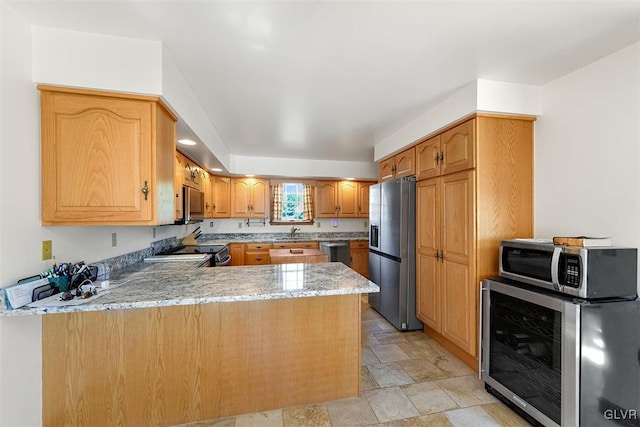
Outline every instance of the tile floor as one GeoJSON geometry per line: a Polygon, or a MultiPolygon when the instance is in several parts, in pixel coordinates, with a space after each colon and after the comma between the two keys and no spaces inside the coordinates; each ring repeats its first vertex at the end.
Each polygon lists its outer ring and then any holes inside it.
{"type": "Polygon", "coordinates": [[[529,424],[485,391],[475,372],[420,331],[400,333],[368,305],[364,295],[362,310],[362,354],[361,397],[281,409],[188,424],[186,426],[237,427],[254,426],[258,427],[305,426],[362,426],[415,427],[419,426],[488,427],[499,426],[510,427],[529,426],[529,424]]]}

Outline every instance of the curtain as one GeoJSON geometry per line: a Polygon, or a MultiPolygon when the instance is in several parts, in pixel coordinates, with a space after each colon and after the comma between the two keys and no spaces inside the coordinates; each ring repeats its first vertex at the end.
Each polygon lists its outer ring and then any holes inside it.
{"type": "Polygon", "coordinates": [[[311,221],[313,218],[313,203],[312,186],[308,184],[303,184],[303,220],[307,221],[311,221]]]}
{"type": "Polygon", "coordinates": [[[282,184],[271,185],[272,194],[271,217],[271,221],[281,221],[282,217],[282,207],[283,209],[282,200],[282,184]]]}

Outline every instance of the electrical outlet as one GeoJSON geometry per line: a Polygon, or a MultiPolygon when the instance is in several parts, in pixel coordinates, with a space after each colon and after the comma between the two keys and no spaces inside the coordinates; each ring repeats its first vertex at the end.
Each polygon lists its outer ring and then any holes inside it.
{"type": "Polygon", "coordinates": [[[42,241],[42,260],[50,260],[52,257],[52,241],[50,240],[45,240],[47,241],[42,241]]]}
{"type": "Polygon", "coordinates": [[[210,223],[210,227],[213,228],[214,227],[214,223],[212,220],[210,223]]]}
{"type": "Polygon", "coordinates": [[[364,228],[368,228],[368,221],[364,221],[364,228]]]}
{"type": "Polygon", "coordinates": [[[117,247],[117,233],[112,233],[112,247],[117,247]]]}
{"type": "Polygon", "coordinates": [[[152,237],[155,238],[156,238],[156,229],[154,226],[152,229],[152,237]]]}
{"type": "Polygon", "coordinates": [[[240,223],[242,222],[238,223],[238,229],[242,229],[242,223],[240,223]]]}
{"type": "Polygon", "coordinates": [[[321,222],[318,221],[317,224],[317,228],[321,228],[321,222]]]}

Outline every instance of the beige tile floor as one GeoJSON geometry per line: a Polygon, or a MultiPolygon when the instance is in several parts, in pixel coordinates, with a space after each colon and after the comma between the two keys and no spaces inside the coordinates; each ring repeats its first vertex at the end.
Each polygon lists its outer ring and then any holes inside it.
{"type": "Polygon", "coordinates": [[[295,407],[187,424],[190,426],[240,427],[251,426],[261,427],[302,426],[363,426],[414,427],[422,426],[485,427],[503,426],[508,427],[528,426],[529,424],[485,391],[482,384],[471,369],[420,331],[400,333],[368,305],[364,295],[362,310],[362,358],[361,397],[295,407]]]}

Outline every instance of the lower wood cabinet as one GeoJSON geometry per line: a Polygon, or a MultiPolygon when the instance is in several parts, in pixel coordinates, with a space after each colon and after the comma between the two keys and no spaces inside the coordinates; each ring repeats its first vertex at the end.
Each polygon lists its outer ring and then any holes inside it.
{"type": "Polygon", "coordinates": [[[245,265],[244,261],[245,245],[241,243],[228,244],[228,249],[231,256],[231,261],[229,265],[234,266],[238,266],[245,265]]]}
{"type": "Polygon", "coordinates": [[[244,264],[247,265],[263,265],[270,264],[269,250],[274,246],[270,243],[245,243],[244,264]]]}
{"type": "Polygon", "coordinates": [[[365,277],[368,277],[368,255],[369,257],[368,241],[364,240],[360,241],[350,241],[350,252],[351,264],[350,266],[352,269],[365,277]]]}
{"type": "Polygon", "coordinates": [[[319,242],[307,241],[309,242],[293,242],[277,243],[273,243],[273,249],[289,249],[293,248],[312,249],[319,249],[319,242]]]}

